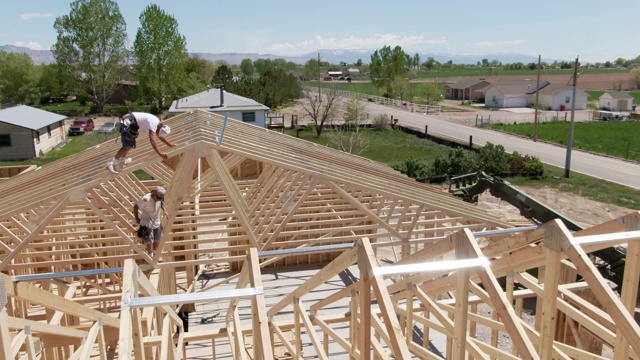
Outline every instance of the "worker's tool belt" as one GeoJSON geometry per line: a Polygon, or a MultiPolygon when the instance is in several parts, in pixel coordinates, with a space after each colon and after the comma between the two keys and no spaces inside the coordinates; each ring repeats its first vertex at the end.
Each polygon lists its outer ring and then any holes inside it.
{"type": "Polygon", "coordinates": [[[127,140],[131,141],[135,141],[138,135],[139,126],[135,117],[132,113],[128,113],[121,117],[120,128],[121,133],[127,140]]]}
{"type": "Polygon", "coordinates": [[[137,231],[137,236],[143,240],[146,241],[152,240],[152,233],[153,235],[152,229],[149,228],[149,227],[142,225],[141,224],[137,231]]]}

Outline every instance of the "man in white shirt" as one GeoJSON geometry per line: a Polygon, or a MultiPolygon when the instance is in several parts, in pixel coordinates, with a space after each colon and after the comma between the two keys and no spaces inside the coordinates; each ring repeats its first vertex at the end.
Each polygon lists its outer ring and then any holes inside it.
{"type": "Polygon", "coordinates": [[[158,145],[156,137],[170,147],[175,147],[176,145],[170,142],[165,138],[170,132],[170,126],[162,124],[159,118],[152,114],[139,112],[133,112],[123,116],[121,119],[122,124],[120,129],[121,135],[122,146],[118,151],[113,159],[107,166],[108,170],[114,174],[118,174],[118,167],[122,168],[126,165],[131,162],[131,158],[127,158],[127,154],[131,149],[136,147],[136,139],[139,133],[148,133],[151,146],[164,160],[168,158],[167,153],[161,151],[158,145]]]}
{"type": "Polygon", "coordinates": [[[146,194],[134,205],[133,214],[139,227],[137,234],[143,241],[149,255],[153,258],[157,249],[162,236],[162,229],[161,220],[162,214],[166,214],[163,201],[166,191],[163,187],[157,187],[156,189],[146,194]]]}

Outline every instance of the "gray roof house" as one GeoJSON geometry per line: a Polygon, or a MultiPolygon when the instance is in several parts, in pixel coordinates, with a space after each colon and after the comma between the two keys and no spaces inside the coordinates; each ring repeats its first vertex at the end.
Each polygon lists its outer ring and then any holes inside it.
{"type": "Polygon", "coordinates": [[[632,111],[634,99],[632,95],[624,92],[606,92],[599,97],[599,108],[610,111],[632,111]]]}
{"type": "Polygon", "coordinates": [[[266,116],[270,109],[266,106],[254,100],[233,94],[226,91],[222,87],[218,89],[211,89],[173,101],[169,109],[169,113],[179,114],[197,109],[222,115],[223,116],[228,115],[230,119],[234,119],[265,128],[266,126],[266,116]]]}
{"type": "Polygon", "coordinates": [[[68,117],[50,112],[23,105],[0,110],[0,161],[7,161],[31,159],[42,155],[54,148],[66,139],[66,133],[64,127],[64,120],[68,117]]]}
{"type": "MultiPolygon", "coordinates": [[[[565,84],[552,84],[547,81],[541,81],[538,88],[536,81],[530,80],[500,80],[500,81],[485,88],[480,90],[485,93],[485,106],[489,108],[506,108],[531,107],[535,105],[536,90],[539,95],[538,103],[545,109],[560,111],[569,110],[573,103],[572,98],[573,94],[572,87],[565,84]]],[[[576,89],[575,109],[586,109],[588,95],[584,90],[576,89]]]]}
{"type": "Polygon", "coordinates": [[[464,79],[452,84],[445,84],[445,93],[444,97],[447,99],[460,100],[469,100],[476,101],[482,98],[483,93],[476,91],[490,85],[491,83],[483,79],[464,79]]]}
{"type": "MultiPolygon", "coordinates": [[[[560,111],[570,110],[573,103],[572,99],[573,93],[573,86],[565,84],[548,84],[548,85],[540,89],[538,102],[544,109],[560,111]]],[[[588,93],[581,89],[576,89],[575,108],[577,110],[583,110],[587,108],[588,93]]],[[[535,92],[529,96],[529,105],[535,105],[535,92]]]]}
{"type": "MultiPolygon", "coordinates": [[[[489,108],[499,108],[522,107],[527,107],[530,103],[528,100],[530,94],[534,94],[536,89],[536,81],[522,80],[500,80],[479,91],[484,92],[485,106],[489,108]]],[[[542,88],[550,83],[546,82],[540,82],[540,88],[542,88]]]]}

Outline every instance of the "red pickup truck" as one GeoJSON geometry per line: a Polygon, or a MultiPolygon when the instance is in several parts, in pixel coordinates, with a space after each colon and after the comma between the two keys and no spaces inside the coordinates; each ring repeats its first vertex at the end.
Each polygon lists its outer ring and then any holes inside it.
{"type": "Polygon", "coordinates": [[[82,135],[86,132],[94,130],[94,122],[92,118],[76,118],[73,122],[68,131],[68,135],[82,135]]]}

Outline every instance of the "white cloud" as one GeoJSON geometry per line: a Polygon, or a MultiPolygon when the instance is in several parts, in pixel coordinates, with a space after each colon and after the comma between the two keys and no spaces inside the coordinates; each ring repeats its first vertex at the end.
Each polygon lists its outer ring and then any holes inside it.
{"type": "Polygon", "coordinates": [[[502,41],[494,42],[496,41],[477,42],[473,44],[474,46],[481,47],[492,47],[508,45],[517,45],[525,43],[525,40],[508,40],[506,41],[502,41]]]}
{"type": "Polygon", "coordinates": [[[51,13],[24,13],[26,14],[21,14],[20,17],[21,20],[29,20],[33,18],[42,17],[52,17],[55,15],[51,13]]]}
{"type": "Polygon", "coordinates": [[[332,49],[336,50],[343,49],[373,49],[385,46],[389,46],[393,47],[398,45],[404,48],[416,48],[422,45],[444,45],[448,44],[448,40],[444,37],[430,39],[423,35],[413,36],[402,36],[395,34],[374,34],[373,36],[365,38],[355,36],[351,36],[344,38],[337,38],[333,37],[327,38],[318,35],[310,39],[301,41],[296,43],[280,43],[272,44],[258,51],[264,53],[272,53],[286,55],[297,55],[319,50],[320,49],[332,49]]]}
{"type": "Polygon", "coordinates": [[[48,50],[48,48],[46,48],[35,42],[25,42],[19,41],[12,44],[15,46],[28,48],[32,50],[48,50]]]}

